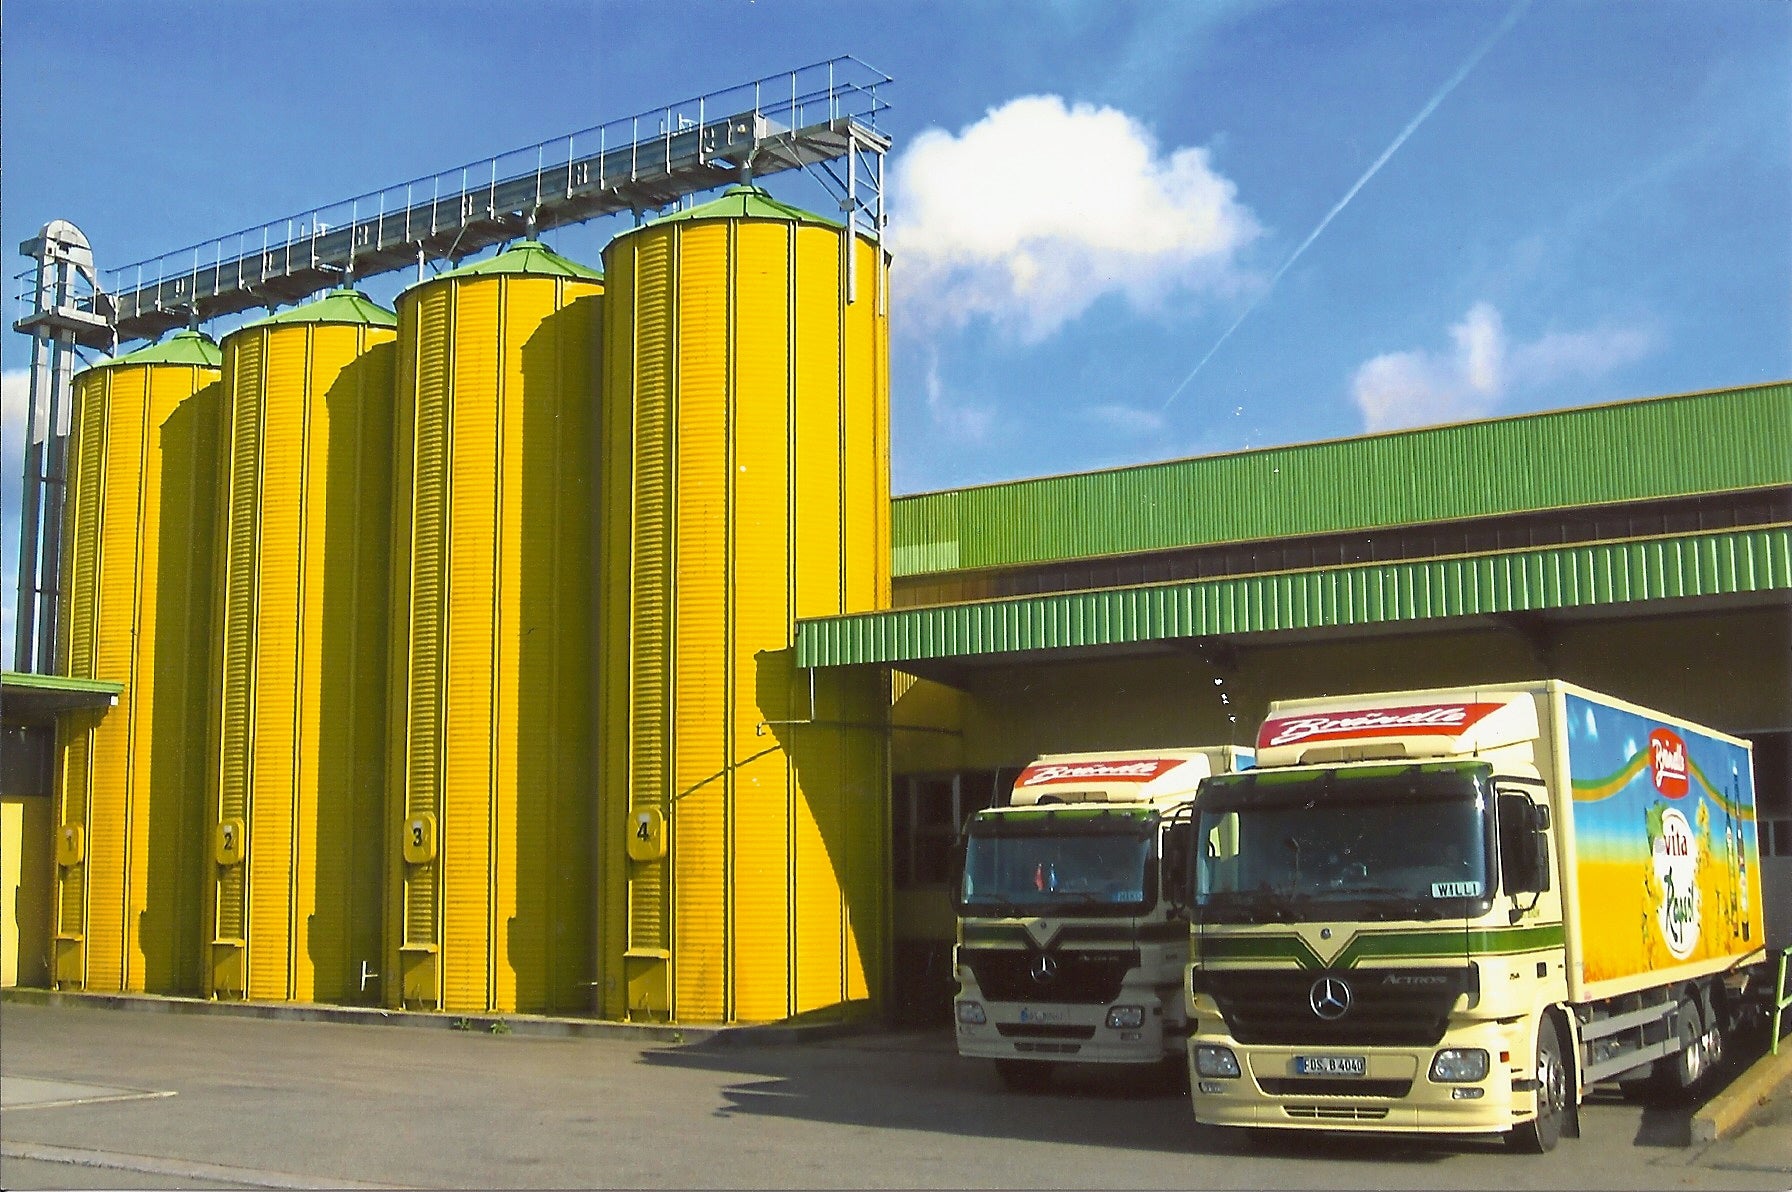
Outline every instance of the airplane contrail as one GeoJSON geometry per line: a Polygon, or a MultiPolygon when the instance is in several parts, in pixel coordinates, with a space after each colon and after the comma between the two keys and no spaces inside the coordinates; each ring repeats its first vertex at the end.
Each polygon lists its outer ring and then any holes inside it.
{"type": "Polygon", "coordinates": [[[1420,126],[1462,82],[1494,45],[1510,31],[1530,5],[1531,0],[1519,0],[1498,26],[1471,54],[1320,221],[1270,278],[1269,282],[1247,306],[1169,396],[1160,409],[1160,414],[1168,408],[1227,340],[1266,298],[1280,279],[1367,183],[1420,126]]]}

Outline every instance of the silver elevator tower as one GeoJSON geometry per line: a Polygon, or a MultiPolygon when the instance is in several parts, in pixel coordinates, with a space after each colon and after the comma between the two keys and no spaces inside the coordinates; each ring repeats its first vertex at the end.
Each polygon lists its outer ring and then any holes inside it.
{"type": "Polygon", "coordinates": [[[24,460],[13,670],[53,674],[57,668],[55,649],[66,451],[72,401],[72,376],[76,343],[113,347],[112,327],[99,286],[88,240],[72,223],[55,219],[19,247],[22,254],[36,262],[27,294],[28,313],[15,323],[15,329],[33,338],[24,460]]]}

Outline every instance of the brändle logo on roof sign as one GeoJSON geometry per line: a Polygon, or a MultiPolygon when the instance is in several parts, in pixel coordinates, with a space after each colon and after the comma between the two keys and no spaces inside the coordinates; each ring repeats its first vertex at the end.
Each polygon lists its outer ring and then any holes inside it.
{"type": "Polygon", "coordinates": [[[1456,736],[1505,705],[1501,703],[1450,703],[1297,715],[1266,720],[1260,731],[1257,747],[1262,749],[1299,742],[1326,742],[1356,739],[1410,736],[1456,736]]]}
{"type": "Polygon", "coordinates": [[[1139,760],[1060,763],[1053,763],[1031,766],[1021,772],[1015,783],[1016,788],[1042,784],[1070,782],[1111,781],[1146,783],[1187,762],[1185,758],[1144,758],[1139,760]]]}

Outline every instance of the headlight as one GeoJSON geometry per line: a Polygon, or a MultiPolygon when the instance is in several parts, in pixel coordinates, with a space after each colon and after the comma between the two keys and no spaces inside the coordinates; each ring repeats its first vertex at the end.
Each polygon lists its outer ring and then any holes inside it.
{"type": "Polygon", "coordinates": [[[1430,1079],[1435,1082],[1475,1082],[1485,1079],[1489,1070],[1489,1054],[1486,1050],[1475,1048],[1462,1049],[1453,1048],[1439,1050],[1435,1055],[1430,1070],[1430,1079]]]}
{"type": "Polygon", "coordinates": [[[956,1007],[957,1020],[961,1023],[975,1025],[981,1025],[987,1022],[985,1011],[979,1002],[966,1000],[957,1002],[956,1007]]]}
{"type": "Polygon", "coordinates": [[[1195,1048],[1195,1064],[1198,1075],[1205,1077],[1215,1077],[1236,1078],[1240,1076],[1239,1064],[1233,1051],[1229,1047],[1201,1044],[1195,1048]]]}
{"type": "Polygon", "coordinates": [[[1144,1015],[1143,1006],[1132,1006],[1122,1005],[1111,1007],[1106,1018],[1106,1027],[1113,1029],[1135,1029],[1142,1026],[1144,1015]]]}

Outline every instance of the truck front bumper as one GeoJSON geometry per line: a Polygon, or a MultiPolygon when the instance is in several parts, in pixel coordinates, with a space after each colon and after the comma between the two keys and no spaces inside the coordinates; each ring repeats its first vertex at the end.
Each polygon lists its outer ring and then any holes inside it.
{"type": "Polygon", "coordinates": [[[963,987],[955,1003],[957,1047],[965,1057],[1087,1063],[1143,1064],[1184,1055],[1186,1027],[1179,1008],[1179,990],[1157,991],[1128,986],[1113,1006],[1097,1005],[993,1002],[982,998],[973,983],[963,987]],[[1108,1026],[1110,1009],[1135,1006],[1141,1010],[1139,1025],[1108,1026]],[[957,1008],[970,1002],[981,1010],[984,1022],[967,1022],[957,1008]]]}
{"type": "Polygon", "coordinates": [[[1190,1090],[1196,1121],[1209,1125],[1339,1131],[1390,1131],[1464,1134],[1503,1132],[1534,1115],[1534,1096],[1516,1085],[1503,1031],[1488,1029],[1453,1035],[1428,1048],[1343,1047],[1322,1049],[1327,1056],[1345,1053],[1364,1060],[1362,1076],[1308,1076],[1300,1073],[1301,1062],[1321,1050],[1308,1047],[1242,1046],[1221,1035],[1199,1035],[1190,1040],[1190,1090]],[[1433,1058],[1439,1049],[1482,1047],[1490,1052],[1487,1076],[1475,1081],[1438,1082],[1429,1076],[1433,1058]],[[1197,1065],[1197,1049],[1203,1045],[1225,1047],[1235,1055],[1240,1075],[1231,1079],[1202,1074],[1197,1065]]]}

